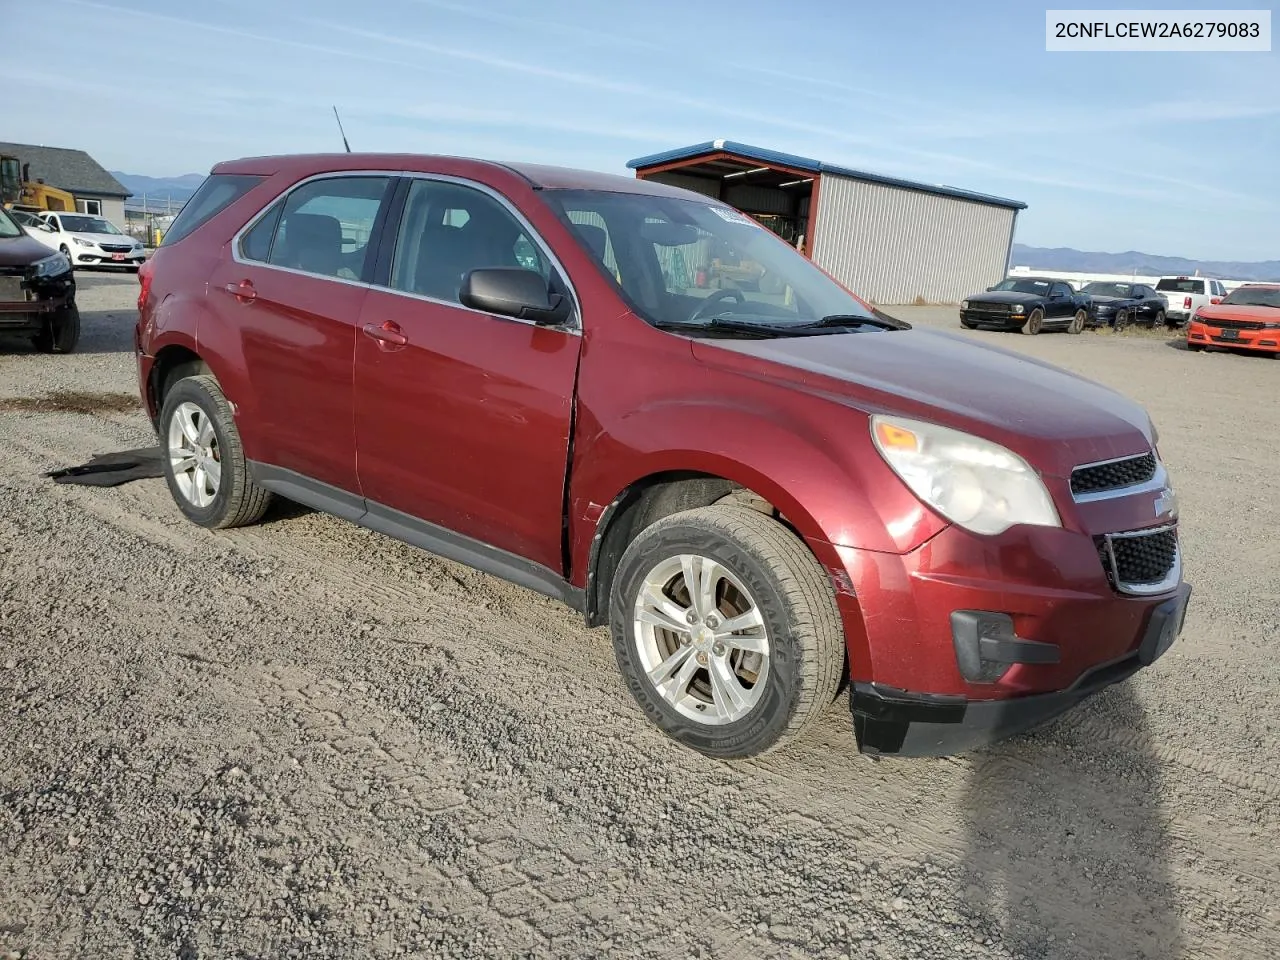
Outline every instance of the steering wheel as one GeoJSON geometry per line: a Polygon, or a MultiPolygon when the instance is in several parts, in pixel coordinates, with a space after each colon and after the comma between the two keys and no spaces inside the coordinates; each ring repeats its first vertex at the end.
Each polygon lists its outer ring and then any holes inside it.
{"type": "Polygon", "coordinates": [[[705,298],[703,302],[694,310],[690,317],[690,321],[701,319],[711,305],[730,299],[734,300],[739,304],[745,303],[745,298],[739,290],[732,288],[719,290],[705,298]]]}

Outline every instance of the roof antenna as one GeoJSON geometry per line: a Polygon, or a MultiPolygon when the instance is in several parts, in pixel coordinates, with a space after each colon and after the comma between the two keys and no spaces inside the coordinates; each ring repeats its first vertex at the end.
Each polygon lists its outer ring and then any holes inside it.
{"type": "Polygon", "coordinates": [[[342,137],[344,146],[347,153],[351,153],[351,150],[346,138],[336,106],[334,104],[333,109],[342,137]]]}

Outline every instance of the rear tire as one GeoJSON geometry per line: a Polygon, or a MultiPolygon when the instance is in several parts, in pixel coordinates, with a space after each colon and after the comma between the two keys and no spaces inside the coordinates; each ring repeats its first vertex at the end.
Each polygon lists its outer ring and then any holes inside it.
{"type": "Polygon", "coordinates": [[[1088,316],[1086,311],[1082,309],[1076,312],[1072,320],[1066,328],[1067,334],[1077,335],[1083,332],[1087,323],[1088,316]]]}
{"type": "Polygon", "coordinates": [[[1040,333],[1043,325],[1043,312],[1038,308],[1032,311],[1032,312],[1024,323],[1021,329],[1021,333],[1025,335],[1036,335],[1040,333]]]}
{"type": "Polygon", "coordinates": [[[216,379],[206,373],[177,380],[164,396],[159,433],[164,453],[164,473],[172,496],[184,515],[195,524],[211,529],[224,529],[256,523],[266,512],[272,500],[272,494],[256,484],[249,472],[230,406],[216,379]]]}
{"type": "Polygon", "coordinates": [[[81,327],[80,316],[76,304],[70,303],[56,311],[48,317],[43,328],[33,339],[36,349],[44,353],[67,354],[73,352],[79,341],[81,327]]]}
{"type": "Polygon", "coordinates": [[[769,752],[805,730],[835,698],[845,663],[843,634],[829,577],[800,539],[767,515],[745,507],[717,505],[672,514],[644,529],[626,549],[618,567],[610,599],[610,621],[617,662],[627,687],[651,722],[673,739],[705,755],[725,759],[756,756],[769,752]]]}

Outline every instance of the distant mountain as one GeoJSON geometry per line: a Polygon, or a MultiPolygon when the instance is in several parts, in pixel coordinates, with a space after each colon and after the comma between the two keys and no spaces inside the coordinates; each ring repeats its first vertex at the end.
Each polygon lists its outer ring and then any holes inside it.
{"type": "Polygon", "coordinates": [[[201,174],[190,174],[174,177],[160,178],[131,174],[119,171],[109,171],[117,180],[135,195],[128,200],[128,205],[132,207],[142,207],[144,194],[149,206],[153,203],[162,208],[168,201],[176,206],[187,201],[204,180],[205,176],[201,174]]]}
{"type": "Polygon", "coordinates": [[[1256,262],[1204,261],[1155,255],[1132,251],[1120,253],[1084,252],[1069,248],[1041,248],[1014,243],[1013,248],[1013,265],[1052,271],[1149,276],[1194,275],[1198,269],[1201,276],[1233,280],[1264,281],[1280,282],[1280,260],[1256,262]]]}

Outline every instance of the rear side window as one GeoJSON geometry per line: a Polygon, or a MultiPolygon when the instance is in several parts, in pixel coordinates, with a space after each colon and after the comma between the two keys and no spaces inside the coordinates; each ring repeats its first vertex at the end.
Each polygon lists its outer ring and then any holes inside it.
{"type": "Polygon", "coordinates": [[[263,176],[218,174],[208,176],[178,214],[163,238],[161,246],[165,246],[178,242],[262,182],[263,176]]]}
{"type": "Polygon", "coordinates": [[[1158,281],[1157,290],[1161,291],[1188,294],[1201,294],[1205,292],[1203,279],[1183,278],[1179,279],[1171,278],[1165,278],[1158,281]]]}
{"type": "Polygon", "coordinates": [[[270,245],[267,263],[308,273],[348,280],[360,280],[365,272],[370,244],[379,215],[391,192],[392,178],[385,176],[353,176],[325,177],[297,187],[286,198],[278,228],[270,245]]]}

